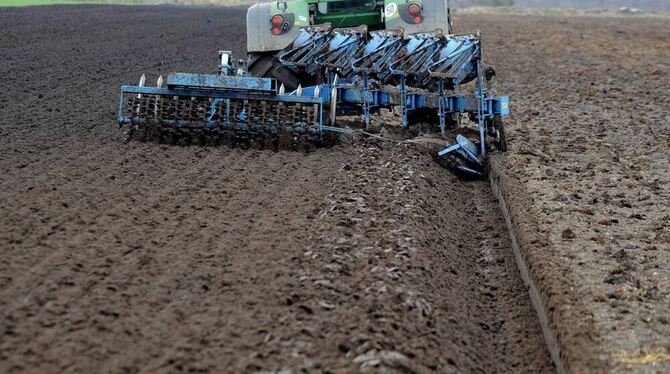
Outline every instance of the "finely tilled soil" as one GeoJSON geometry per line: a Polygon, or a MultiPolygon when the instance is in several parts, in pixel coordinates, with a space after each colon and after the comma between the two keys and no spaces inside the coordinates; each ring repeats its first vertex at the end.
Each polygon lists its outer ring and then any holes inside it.
{"type": "Polygon", "coordinates": [[[209,72],[216,68],[218,49],[229,49],[244,56],[244,10],[217,8],[42,7],[1,10],[0,171],[0,372],[236,372],[294,370],[345,372],[374,368],[404,372],[552,372],[553,366],[524,286],[517,271],[501,212],[486,182],[463,182],[436,164],[426,150],[417,145],[358,138],[306,154],[300,152],[166,145],[125,140],[114,124],[119,85],[136,83],[143,72],[151,80],[171,71],[209,72]]]}
{"type": "Polygon", "coordinates": [[[485,61],[497,67],[498,91],[512,96],[511,118],[507,120],[510,152],[494,157],[492,164],[509,192],[519,224],[520,234],[527,245],[527,256],[536,280],[542,283],[549,313],[555,317],[556,329],[568,360],[567,369],[584,372],[670,372],[670,147],[670,17],[573,17],[503,16],[490,15],[463,15],[455,21],[459,32],[480,28],[484,37],[485,61]]]}

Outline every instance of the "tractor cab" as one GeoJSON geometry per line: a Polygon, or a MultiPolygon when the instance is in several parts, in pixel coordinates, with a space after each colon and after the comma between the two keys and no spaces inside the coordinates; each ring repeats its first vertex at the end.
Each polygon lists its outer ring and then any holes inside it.
{"type": "Polygon", "coordinates": [[[384,28],[384,22],[382,18],[382,12],[383,4],[375,0],[335,0],[331,1],[320,1],[314,4],[310,4],[309,8],[311,24],[321,24],[330,23],[334,28],[355,27],[362,25],[367,25],[369,30],[375,30],[384,28]]]}

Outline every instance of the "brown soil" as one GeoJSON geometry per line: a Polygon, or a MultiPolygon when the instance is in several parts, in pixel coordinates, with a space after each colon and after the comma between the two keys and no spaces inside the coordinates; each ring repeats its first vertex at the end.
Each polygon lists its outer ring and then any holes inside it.
{"type": "Polygon", "coordinates": [[[244,11],[221,9],[91,7],[46,7],[4,10],[0,13],[3,88],[0,92],[0,300],[0,372],[103,372],[172,371],[204,372],[273,370],[350,371],[371,367],[419,372],[548,372],[554,370],[512,255],[508,235],[495,200],[485,182],[462,182],[435,164],[427,152],[416,145],[356,140],[308,154],[204,147],[184,147],[124,141],[114,122],[119,84],[136,82],[144,72],[152,79],[168,71],[209,71],[215,66],[217,49],[230,48],[241,56],[244,49],[244,11]]]}
{"type": "Polygon", "coordinates": [[[498,68],[498,90],[512,96],[512,116],[507,122],[511,151],[492,160],[494,173],[506,188],[533,277],[541,284],[546,304],[565,356],[566,369],[576,372],[617,371],[670,372],[670,149],[670,95],[670,17],[640,18],[503,16],[489,15],[463,15],[456,21],[457,28],[462,31],[480,28],[485,38],[484,57],[498,68]]]}

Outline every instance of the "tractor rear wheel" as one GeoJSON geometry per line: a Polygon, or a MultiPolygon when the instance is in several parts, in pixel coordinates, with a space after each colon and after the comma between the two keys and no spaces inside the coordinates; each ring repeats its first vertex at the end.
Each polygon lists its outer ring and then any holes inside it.
{"type": "Polygon", "coordinates": [[[282,66],[276,58],[276,52],[262,52],[260,53],[250,53],[248,56],[248,69],[249,75],[255,77],[276,78],[279,83],[285,86],[286,91],[294,91],[300,83],[300,78],[289,69],[282,66]]]}
{"type": "Polygon", "coordinates": [[[249,53],[248,58],[248,64],[247,68],[250,76],[257,77],[270,77],[273,69],[274,62],[274,58],[275,54],[271,52],[266,52],[264,53],[249,53]]]}

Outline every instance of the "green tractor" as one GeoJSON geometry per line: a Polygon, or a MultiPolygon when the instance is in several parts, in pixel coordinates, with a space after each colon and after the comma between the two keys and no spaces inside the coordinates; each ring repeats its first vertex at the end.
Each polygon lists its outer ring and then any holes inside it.
{"type": "Polygon", "coordinates": [[[299,80],[306,84],[305,77],[296,77],[286,70],[278,67],[277,54],[292,43],[302,28],[310,26],[328,24],[333,28],[345,28],[365,26],[368,31],[387,29],[402,29],[405,35],[439,30],[447,34],[451,34],[451,25],[449,0],[281,0],[271,3],[261,3],[251,6],[247,12],[247,35],[248,69],[250,75],[257,77],[275,77],[289,88],[294,88],[299,80]]]}

